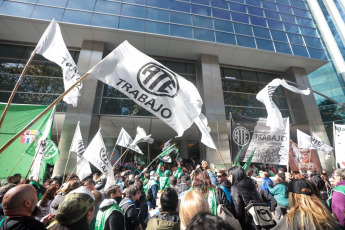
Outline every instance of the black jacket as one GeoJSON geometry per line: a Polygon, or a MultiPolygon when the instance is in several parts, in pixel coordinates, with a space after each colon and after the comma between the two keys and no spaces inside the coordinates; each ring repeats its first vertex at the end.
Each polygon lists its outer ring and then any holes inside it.
{"type": "Polygon", "coordinates": [[[259,193],[260,196],[264,203],[265,203],[269,206],[270,206],[271,213],[272,212],[274,212],[277,206],[277,202],[276,200],[268,191],[264,190],[260,190],[259,193]]]}
{"type": "Polygon", "coordinates": [[[253,220],[251,216],[245,211],[245,207],[251,202],[249,201],[263,202],[259,194],[256,189],[256,185],[254,184],[253,180],[247,177],[245,178],[235,185],[234,184],[231,188],[231,193],[232,199],[234,206],[234,215],[239,221],[241,225],[242,229],[250,230],[251,229],[255,229],[255,227],[253,227],[253,220]]]}
{"type": "Polygon", "coordinates": [[[130,230],[134,229],[139,226],[140,223],[138,219],[138,213],[136,207],[136,205],[131,202],[126,202],[130,200],[130,198],[126,198],[122,200],[119,205],[121,208],[125,216],[125,220],[126,230],[130,230]]]}
{"type": "Polygon", "coordinates": [[[231,194],[231,184],[228,180],[224,180],[219,186],[218,185],[216,190],[217,196],[217,205],[222,204],[224,204],[227,209],[234,215],[235,211],[234,210],[234,206],[232,201],[231,200],[229,201],[224,191],[220,186],[221,185],[223,185],[231,194]]]}
{"type": "Polygon", "coordinates": [[[316,173],[311,174],[311,176],[310,180],[315,183],[315,184],[321,193],[322,190],[323,191],[327,191],[324,180],[321,178],[319,173],[315,172],[316,173]]]}

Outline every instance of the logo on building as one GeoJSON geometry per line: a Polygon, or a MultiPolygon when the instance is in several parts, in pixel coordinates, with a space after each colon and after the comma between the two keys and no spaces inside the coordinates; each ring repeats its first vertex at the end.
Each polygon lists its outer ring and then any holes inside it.
{"type": "Polygon", "coordinates": [[[32,143],[34,141],[36,137],[39,133],[39,131],[37,130],[28,130],[26,131],[22,134],[20,143],[32,143]]]}
{"type": "Polygon", "coordinates": [[[250,133],[246,128],[242,126],[237,126],[233,131],[233,140],[236,144],[240,146],[247,145],[249,143],[250,137],[250,133]]]}
{"type": "Polygon", "coordinates": [[[178,94],[179,84],[176,75],[171,71],[163,66],[159,65],[155,63],[147,63],[138,71],[137,78],[138,83],[141,88],[148,93],[153,95],[160,96],[165,96],[173,98],[178,94]]]}

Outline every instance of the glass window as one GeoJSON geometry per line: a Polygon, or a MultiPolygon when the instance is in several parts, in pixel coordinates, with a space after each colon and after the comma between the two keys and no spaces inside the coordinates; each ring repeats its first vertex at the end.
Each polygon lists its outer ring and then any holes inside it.
{"type": "Polygon", "coordinates": [[[169,0],[147,0],[147,6],[150,6],[162,8],[169,9],[169,0]]]}
{"type": "Polygon", "coordinates": [[[171,24],[170,27],[170,32],[171,36],[181,37],[188,38],[193,38],[193,32],[191,27],[182,26],[176,25],[171,24]]]}
{"type": "Polygon", "coordinates": [[[214,7],[222,8],[224,9],[228,9],[228,2],[223,0],[211,0],[211,5],[214,7]]]}
{"type": "Polygon", "coordinates": [[[119,99],[103,98],[102,101],[101,109],[100,113],[103,114],[126,115],[135,116],[153,116],[152,114],[138,105],[133,101],[129,99],[119,99]]]}
{"type": "Polygon", "coordinates": [[[211,16],[211,9],[208,7],[192,4],[192,13],[197,14],[198,14],[206,16],[211,16]]]}
{"type": "Polygon", "coordinates": [[[209,41],[214,42],[215,41],[214,32],[210,30],[207,30],[194,28],[194,38],[200,40],[209,41]]]}
{"type": "Polygon", "coordinates": [[[251,81],[255,81],[259,80],[257,78],[257,72],[253,71],[241,70],[242,79],[245,80],[251,81]]]}
{"type": "Polygon", "coordinates": [[[105,1],[104,0],[100,1],[98,0],[96,4],[95,11],[101,12],[104,13],[116,14],[119,15],[121,10],[121,5],[120,3],[105,1]]]}
{"type": "Polygon", "coordinates": [[[297,21],[298,24],[304,26],[315,27],[315,26],[312,20],[311,19],[296,17],[297,21]]]}
{"type": "Polygon", "coordinates": [[[305,44],[306,42],[307,46],[309,46],[319,48],[323,48],[321,41],[319,38],[316,38],[304,36],[305,44]]]}
{"type": "Polygon", "coordinates": [[[230,32],[234,32],[233,27],[233,23],[228,21],[220,20],[215,19],[214,22],[215,28],[216,30],[220,30],[230,32]]]}
{"type": "Polygon", "coordinates": [[[63,12],[64,10],[60,8],[47,7],[41,6],[36,6],[32,16],[30,17],[35,18],[43,19],[50,20],[51,20],[55,18],[58,21],[60,21],[62,17],[63,12]]]}
{"type": "Polygon", "coordinates": [[[250,16],[251,24],[260,26],[267,27],[266,19],[262,18],[263,17],[250,16]]]}
{"type": "Polygon", "coordinates": [[[143,5],[146,5],[146,0],[123,0],[123,2],[131,3],[143,5]]]}
{"type": "Polygon", "coordinates": [[[5,1],[1,7],[0,10],[0,14],[10,15],[14,16],[25,17],[30,17],[32,12],[34,8],[34,5],[24,4],[23,3],[11,2],[5,1]]]}
{"type": "Polygon", "coordinates": [[[149,19],[161,21],[169,22],[169,11],[157,9],[151,8],[147,8],[146,18],[149,19]]]}
{"type": "Polygon", "coordinates": [[[292,8],[294,12],[295,15],[303,17],[311,18],[311,17],[310,13],[306,10],[296,8],[292,8]]]}
{"type": "Polygon", "coordinates": [[[67,22],[81,24],[89,25],[91,21],[92,15],[91,13],[78,11],[72,10],[65,10],[64,16],[62,21],[67,22]]]}
{"type": "MultiPolygon", "coordinates": [[[[223,74],[224,78],[228,78],[241,79],[241,74],[239,69],[222,68],[223,72],[223,74]]],[[[235,87],[234,84],[226,84],[227,87],[223,87],[224,90],[227,91],[232,91],[234,88],[235,87]]],[[[229,81],[222,81],[225,82],[231,82],[229,81]]],[[[235,90],[233,91],[237,91],[239,90],[235,90]]],[[[231,83],[233,82],[232,80],[231,83]]]]}
{"type": "Polygon", "coordinates": [[[229,11],[213,8],[212,9],[212,14],[214,18],[218,18],[230,20],[230,13],[229,11]]]}
{"type": "Polygon", "coordinates": [[[277,3],[285,4],[286,5],[290,5],[289,0],[276,0],[277,3]]]}
{"type": "Polygon", "coordinates": [[[249,47],[252,48],[256,48],[255,42],[253,37],[249,37],[238,35],[236,35],[237,41],[239,46],[249,47]]]}
{"type": "Polygon", "coordinates": [[[68,1],[67,8],[78,9],[84,10],[93,11],[95,6],[95,0],[90,0],[86,1],[82,0],[75,0],[73,1],[68,1]]]}
{"type": "Polygon", "coordinates": [[[251,14],[259,16],[264,16],[263,9],[255,7],[249,6],[247,6],[248,12],[250,14],[251,14]]]}
{"type": "Polygon", "coordinates": [[[290,43],[302,45],[304,45],[304,43],[303,39],[301,35],[292,34],[288,33],[288,35],[290,43]]]}
{"type": "Polygon", "coordinates": [[[170,3],[170,9],[173,10],[185,12],[190,13],[191,11],[190,7],[191,8],[189,3],[187,3],[171,0],[170,3]]]}
{"type": "Polygon", "coordinates": [[[241,34],[253,36],[253,34],[251,26],[243,24],[236,23],[232,23],[234,24],[234,28],[236,33],[241,34]]]}
{"type": "Polygon", "coordinates": [[[246,23],[247,23],[248,25],[249,21],[248,15],[239,13],[231,12],[232,16],[232,20],[234,21],[246,23]]]}
{"type": "Polygon", "coordinates": [[[192,25],[192,19],[191,15],[182,13],[174,12],[171,11],[170,14],[170,19],[172,23],[175,23],[188,25],[192,25]]]}
{"type": "Polygon", "coordinates": [[[246,0],[246,3],[250,5],[261,7],[261,1],[255,0],[246,0]]]}
{"type": "Polygon", "coordinates": [[[276,77],[277,79],[277,76],[273,74],[266,73],[260,72],[258,72],[258,77],[260,82],[269,82],[275,79],[276,77]]]}
{"type": "Polygon", "coordinates": [[[169,24],[165,23],[155,22],[150,21],[146,21],[145,31],[151,33],[167,35],[169,35],[169,24]]]}
{"type": "Polygon", "coordinates": [[[234,2],[244,3],[244,0],[231,0],[234,2]]]}
{"type": "Polygon", "coordinates": [[[123,4],[122,5],[121,15],[128,16],[136,17],[141,18],[145,18],[146,13],[145,11],[145,7],[133,5],[123,4]]]}
{"type": "Polygon", "coordinates": [[[195,3],[204,5],[209,6],[210,2],[209,4],[209,0],[192,0],[192,3],[195,3]]]}
{"type": "Polygon", "coordinates": [[[213,23],[211,18],[204,17],[200,16],[193,15],[193,24],[194,26],[206,28],[213,29],[213,23]]]}
{"type": "Polygon", "coordinates": [[[275,48],[276,48],[276,52],[284,53],[288,54],[292,54],[290,46],[288,43],[274,42],[275,48]]]}
{"type": "Polygon", "coordinates": [[[316,31],[316,29],[312,28],[302,27],[304,26],[299,26],[300,28],[300,30],[303,35],[307,35],[317,37],[318,35],[316,31]]]}
{"type": "Polygon", "coordinates": [[[266,17],[269,18],[273,19],[280,20],[280,14],[277,12],[272,11],[268,10],[264,10],[266,17]]]}
{"type": "Polygon", "coordinates": [[[298,33],[300,33],[299,29],[300,28],[296,25],[285,23],[283,23],[285,28],[287,32],[298,33]]]}
{"type": "Polygon", "coordinates": [[[319,59],[324,60],[328,60],[327,56],[324,50],[322,49],[317,49],[308,47],[308,50],[311,58],[319,59]]]}
{"type": "Polygon", "coordinates": [[[284,30],[283,25],[281,22],[273,20],[269,20],[268,18],[267,22],[268,21],[269,28],[273,29],[284,30]]]}
{"type": "Polygon", "coordinates": [[[308,9],[307,8],[305,4],[304,1],[294,0],[290,0],[292,6],[304,9],[308,9]]]}
{"type": "Polygon", "coordinates": [[[281,41],[286,42],[288,42],[288,40],[285,32],[275,31],[276,30],[271,30],[271,33],[273,40],[281,41]]]}
{"type": "Polygon", "coordinates": [[[296,23],[295,17],[291,15],[285,14],[281,14],[281,17],[283,22],[296,23]]]}
{"type": "Polygon", "coordinates": [[[240,12],[247,13],[246,5],[242,4],[235,3],[233,2],[229,2],[230,6],[230,8],[232,11],[236,11],[240,12]]]}
{"type": "Polygon", "coordinates": [[[274,10],[275,12],[277,9],[277,7],[275,3],[264,1],[262,1],[262,7],[266,9],[274,10]]]}
{"type": "Polygon", "coordinates": [[[38,0],[37,3],[41,4],[54,6],[65,7],[67,2],[67,0],[38,0]]]}
{"type": "Polygon", "coordinates": [[[256,95],[252,94],[243,93],[235,92],[225,92],[224,95],[224,101],[225,105],[233,105],[251,107],[263,107],[263,105],[261,102],[256,99],[256,95]]]}
{"type": "Polygon", "coordinates": [[[277,4],[279,12],[288,14],[292,14],[292,11],[290,6],[283,5],[277,4]]]}
{"type": "Polygon", "coordinates": [[[303,46],[291,45],[292,49],[294,53],[294,55],[302,56],[305,57],[309,57],[306,47],[303,46]]]}
{"type": "Polygon", "coordinates": [[[128,18],[122,17],[120,17],[120,19],[119,28],[122,29],[138,31],[144,31],[145,21],[137,19],[128,18]]]}
{"type": "Polygon", "coordinates": [[[96,26],[105,27],[114,28],[118,28],[119,17],[118,16],[106,15],[94,13],[92,20],[92,25],[96,26]]]}
{"type": "Polygon", "coordinates": [[[271,39],[270,33],[269,30],[264,28],[258,27],[253,26],[253,30],[255,37],[257,37],[271,39]]]}
{"type": "Polygon", "coordinates": [[[236,41],[235,36],[236,35],[222,32],[216,32],[216,39],[218,43],[220,43],[236,45],[236,41]]]}

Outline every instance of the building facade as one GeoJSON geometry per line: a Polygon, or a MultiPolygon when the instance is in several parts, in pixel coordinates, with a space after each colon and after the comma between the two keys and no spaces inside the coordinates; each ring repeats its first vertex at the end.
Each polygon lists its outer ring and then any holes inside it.
{"type": "MultiPolygon", "coordinates": [[[[59,22],[65,42],[77,64],[80,75],[84,74],[123,41],[127,40],[139,50],[152,57],[196,85],[204,101],[203,111],[208,119],[211,130],[211,134],[225,161],[230,164],[229,134],[230,130],[229,112],[254,118],[267,116],[264,105],[257,101],[255,96],[266,84],[275,78],[283,78],[308,87],[317,78],[309,75],[329,62],[330,56],[322,39],[310,6],[307,1],[295,0],[117,0],[7,0],[0,2],[0,82],[0,101],[6,103],[16,81],[28,58],[51,19],[55,18],[59,22]]],[[[124,127],[134,138],[137,125],[142,127],[156,139],[153,145],[144,143],[140,145],[144,153],[143,159],[147,161],[160,152],[163,143],[171,138],[178,143],[182,157],[194,156],[216,163],[222,163],[218,153],[200,143],[201,136],[195,124],[180,138],[174,138],[177,134],[168,126],[137,105],[115,89],[92,78],[86,78],[77,109],[62,102],[58,105],[54,123],[54,135],[61,151],[61,158],[55,166],[55,174],[62,174],[68,155],[68,151],[77,122],[80,121],[84,142],[88,144],[100,127],[108,150],[112,151],[121,128],[124,127]]],[[[63,91],[62,74],[58,67],[40,56],[36,55],[15,98],[15,103],[49,104],[63,91]]],[[[296,128],[300,129],[308,133],[314,131],[327,142],[328,138],[314,97],[293,94],[279,88],[274,95],[274,100],[284,117],[290,116],[292,139],[296,141],[296,128]]],[[[330,168],[332,161],[319,156],[325,168],[330,168]]],[[[72,170],[75,164],[74,158],[68,166],[68,171],[72,170]]],[[[117,154],[123,150],[117,147],[117,154]]]]}

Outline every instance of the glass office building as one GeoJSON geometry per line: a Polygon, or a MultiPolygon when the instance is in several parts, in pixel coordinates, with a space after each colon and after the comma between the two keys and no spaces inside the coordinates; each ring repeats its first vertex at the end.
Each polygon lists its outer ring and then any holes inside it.
{"type": "MultiPolygon", "coordinates": [[[[117,0],[0,0],[0,101],[6,102],[13,86],[24,65],[50,20],[54,18],[59,22],[65,42],[77,64],[81,75],[87,71],[124,40],[128,40],[131,44],[146,54],[151,56],[196,85],[204,101],[203,111],[208,119],[212,134],[226,162],[230,162],[229,137],[229,113],[258,118],[267,116],[264,105],[256,100],[255,95],[269,82],[275,78],[284,78],[310,87],[308,73],[312,84],[319,76],[311,77],[311,73],[323,66],[328,65],[330,58],[314,19],[307,1],[295,0],[117,0]]],[[[151,158],[159,152],[162,143],[177,135],[173,130],[119,92],[107,85],[90,78],[84,81],[85,86],[77,108],[61,103],[58,107],[54,127],[54,134],[62,154],[56,170],[66,161],[68,149],[78,120],[80,119],[84,141],[88,143],[100,126],[106,144],[110,151],[114,145],[119,132],[122,126],[133,136],[138,125],[150,133],[156,141],[153,145],[141,144],[146,157],[151,158]]],[[[37,55],[34,60],[15,99],[16,103],[50,104],[63,90],[61,70],[54,64],[37,55]]],[[[289,116],[292,123],[292,133],[298,128],[307,131],[318,130],[323,138],[328,138],[314,97],[292,96],[279,88],[274,95],[274,100],[284,116],[289,116]]],[[[195,156],[217,163],[221,162],[216,152],[207,148],[199,143],[201,135],[194,125],[182,137],[173,139],[178,143],[182,157],[195,156]]]]}

